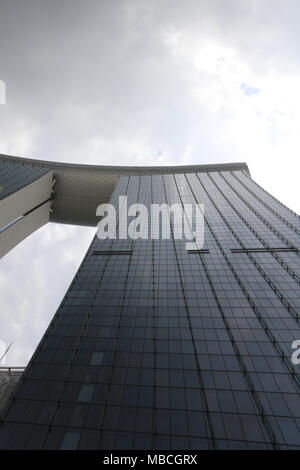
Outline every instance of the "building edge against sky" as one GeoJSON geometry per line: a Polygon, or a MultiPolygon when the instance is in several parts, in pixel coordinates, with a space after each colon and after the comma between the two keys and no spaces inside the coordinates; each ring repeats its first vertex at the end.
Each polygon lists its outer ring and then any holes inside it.
{"type": "Polygon", "coordinates": [[[203,203],[205,207],[205,244],[199,252],[186,252],[183,240],[100,240],[95,237],[73,281],[5,409],[0,430],[0,448],[13,449],[259,449],[300,449],[300,386],[299,367],[291,361],[293,341],[299,339],[300,231],[299,216],[271,196],[252,180],[246,164],[241,163],[179,167],[103,167],[64,164],[1,156],[0,161],[2,174],[0,203],[29,187],[34,195],[31,209],[14,210],[15,202],[7,205],[6,213],[14,214],[10,226],[6,219],[1,235],[34,214],[36,227],[47,221],[96,225],[96,206],[109,200],[115,204],[119,195],[127,195],[129,203],[141,202],[148,207],[154,203],[203,203]]]}

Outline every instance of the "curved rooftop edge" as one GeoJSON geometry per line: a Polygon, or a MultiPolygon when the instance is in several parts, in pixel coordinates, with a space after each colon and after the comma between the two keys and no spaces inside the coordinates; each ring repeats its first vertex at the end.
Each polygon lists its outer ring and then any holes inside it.
{"type": "Polygon", "coordinates": [[[0,161],[8,161],[14,163],[48,168],[53,170],[55,180],[52,211],[50,217],[50,222],[89,226],[96,226],[99,220],[96,216],[96,209],[99,204],[108,202],[119,176],[134,176],[141,175],[204,172],[231,171],[239,171],[243,170],[250,174],[247,164],[243,162],[209,164],[189,165],[163,166],[112,166],[80,164],[57,162],[12,156],[0,154],[0,161]]]}

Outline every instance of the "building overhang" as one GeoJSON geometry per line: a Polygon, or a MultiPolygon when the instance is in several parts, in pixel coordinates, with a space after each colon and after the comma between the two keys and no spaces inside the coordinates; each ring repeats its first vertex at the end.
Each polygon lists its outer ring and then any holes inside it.
{"type": "Polygon", "coordinates": [[[145,166],[141,167],[133,166],[108,166],[65,163],[40,160],[11,156],[0,154],[0,161],[8,161],[26,165],[37,166],[52,169],[55,181],[53,199],[52,211],[50,215],[50,221],[60,223],[88,226],[96,226],[99,220],[96,216],[96,209],[99,204],[108,202],[118,177],[123,176],[182,173],[201,172],[234,171],[239,171],[243,170],[250,174],[247,164],[243,162],[176,166],[145,166]]]}

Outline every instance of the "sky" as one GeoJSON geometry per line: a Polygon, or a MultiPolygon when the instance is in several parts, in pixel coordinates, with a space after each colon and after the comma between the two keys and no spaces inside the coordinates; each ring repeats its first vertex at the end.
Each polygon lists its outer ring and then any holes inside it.
{"type": "MultiPolygon", "coordinates": [[[[108,0],[0,0],[0,79],[6,84],[6,104],[0,104],[0,153],[54,161],[93,164],[148,165],[194,164],[244,161],[248,164],[252,177],[266,189],[296,212],[300,213],[299,183],[300,155],[299,129],[300,123],[300,1],[294,0],[108,0]]],[[[49,223],[30,236],[0,261],[0,343],[13,344],[6,356],[6,365],[17,366],[26,365],[62,299],[95,233],[95,229],[49,223]]]]}

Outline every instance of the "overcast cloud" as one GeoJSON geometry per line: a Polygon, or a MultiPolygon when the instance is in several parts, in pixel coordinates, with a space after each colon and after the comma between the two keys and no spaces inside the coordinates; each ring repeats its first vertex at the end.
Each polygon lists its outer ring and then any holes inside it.
{"type": "MultiPolygon", "coordinates": [[[[0,105],[0,153],[59,161],[96,164],[157,165],[246,161],[254,179],[294,210],[300,212],[298,185],[299,174],[300,72],[300,3],[296,0],[85,0],[0,0],[0,80],[6,81],[7,105],[0,105]]],[[[94,229],[48,224],[19,245],[0,262],[0,339],[15,343],[7,355],[7,365],[26,365],[61,300],[93,236],[94,229]]]]}

